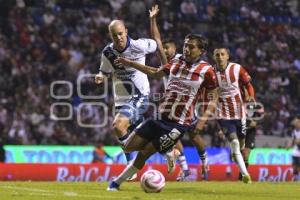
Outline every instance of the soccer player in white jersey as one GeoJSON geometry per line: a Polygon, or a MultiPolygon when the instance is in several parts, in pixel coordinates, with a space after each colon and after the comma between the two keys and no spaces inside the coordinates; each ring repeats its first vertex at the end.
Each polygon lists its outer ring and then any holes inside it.
{"type": "Polygon", "coordinates": [[[217,113],[218,121],[221,127],[223,132],[229,141],[232,155],[234,160],[236,161],[239,167],[240,171],[242,175],[242,179],[244,183],[251,183],[251,178],[247,170],[242,156],[241,151],[244,145],[244,141],[246,133],[246,114],[244,104],[241,93],[241,88],[247,89],[248,97],[247,102],[255,101],[254,95],[254,89],[251,83],[251,78],[244,68],[240,65],[236,63],[229,62],[230,53],[228,49],[222,47],[220,48],[216,48],[213,53],[213,56],[216,63],[216,75],[218,82],[220,90],[220,94],[219,99],[217,106],[217,113]]]}
{"type": "MultiPolygon", "coordinates": [[[[177,56],[176,51],[176,45],[174,40],[166,40],[162,41],[158,27],[156,18],[158,14],[159,10],[158,5],[154,5],[149,11],[150,23],[151,29],[150,27],[152,37],[157,43],[159,56],[162,64],[166,64],[177,56]]],[[[200,135],[194,135],[192,131],[189,131],[188,134],[192,143],[197,149],[200,158],[202,163],[202,179],[208,179],[208,165],[207,154],[205,150],[205,145],[204,141],[200,135]]],[[[180,139],[174,147],[179,150],[180,153],[178,157],[179,164],[181,168],[181,172],[177,178],[177,181],[182,181],[187,179],[190,174],[190,172],[183,150],[183,146],[180,139]]],[[[173,152],[169,152],[166,154],[168,162],[168,167],[170,168],[175,167],[175,161],[173,157],[174,153],[173,152]]],[[[165,77],[164,81],[165,89],[167,84],[167,77],[165,77]]]]}
{"type": "MultiPolygon", "coordinates": [[[[155,78],[160,79],[164,76],[169,76],[168,84],[165,93],[165,97],[159,105],[159,111],[160,119],[149,119],[145,121],[134,130],[127,141],[124,147],[127,152],[138,151],[137,156],[133,162],[128,165],[118,177],[111,181],[107,189],[109,191],[116,191],[125,180],[142,169],[147,159],[156,152],[164,153],[170,150],[190,127],[194,117],[194,110],[200,94],[200,88],[205,87],[216,93],[217,81],[212,66],[208,63],[199,59],[205,50],[207,43],[207,39],[199,35],[191,34],[186,36],[184,44],[183,53],[182,57],[176,57],[167,64],[159,68],[146,66],[125,58],[120,57],[116,60],[116,64],[120,66],[131,66],[155,78]]],[[[205,118],[202,118],[197,125],[194,131],[198,132],[203,130],[205,118]]]]}
{"type": "MultiPolygon", "coordinates": [[[[151,39],[142,39],[134,40],[129,37],[123,21],[119,20],[113,20],[108,27],[110,36],[113,42],[107,45],[103,50],[101,59],[100,72],[96,75],[95,80],[96,84],[100,84],[107,80],[107,76],[112,76],[113,86],[114,101],[116,113],[113,123],[113,134],[118,137],[119,143],[124,144],[129,134],[135,127],[139,123],[143,120],[143,114],[147,109],[148,97],[150,90],[147,75],[133,68],[118,67],[113,63],[117,57],[124,57],[137,62],[141,64],[145,64],[145,55],[156,51],[157,45],[155,41],[151,39]]],[[[125,152],[126,158],[128,162],[132,159],[129,153],[125,152]]]]}
{"type": "Polygon", "coordinates": [[[292,132],[292,144],[293,148],[292,155],[292,162],[294,178],[294,181],[300,181],[300,173],[299,175],[300,169],[300,118],[296,118],[293,122],[294,129],[292,132]]]}

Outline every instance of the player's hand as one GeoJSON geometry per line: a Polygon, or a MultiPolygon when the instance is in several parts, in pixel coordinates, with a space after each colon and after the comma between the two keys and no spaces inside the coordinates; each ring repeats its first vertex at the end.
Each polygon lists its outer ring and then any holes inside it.
{"type": "Polygon", "coordinates": [[[130,65],[131,64],[131,60],[127,59],[128,58],[118,57],[119,58],[115,59],[114,64],[118,67],[125,67],[130,65]]]}
{"type": "Polygon", "coordinates": [[[104,79],[104,76],[103,75],[99,73],[99,75],[98,73],[95,77],[95,82],[96,84],[100,84],[103,83],[104,79]]]}
{"type": "Polygon", "coordinates": [[[149,9],[149,16],[150,18],[154,18],[158,15],[159,9],[157,3],[154,7],[153,5],[150,11],[149,9]]]}

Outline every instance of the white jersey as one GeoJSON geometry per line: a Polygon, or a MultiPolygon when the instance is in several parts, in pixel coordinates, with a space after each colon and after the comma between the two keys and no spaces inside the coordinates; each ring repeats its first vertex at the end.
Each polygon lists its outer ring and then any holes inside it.
{"type": "Polygon", "coordinates": [[[156,51],[157,45],[155,41],[151,39],[143,39],[133,40],[128,37],[126,46],[124,50],[120,52],[113,48],[113,43],[111,43],[104,48],[102,52],[100,71],[105,75],[112,74],[113,88],[115,106],[121,106],[127,103],[132,97],[145,96],[149,95],[150,91],[149,81],[148,80],[147,75],[131,67],[116,67],[114,64],[114,60],[119,56],[124,57],[139,63],[145,65],[146,54],[152,53],[156,51]]]}
{"type": "MultiPolygon", "coordinates": [[[[300,149],[299,145],[294,145],[292,153],[292,156],[300,157],[300,149]]],[[[300,140],[300,130],[294,129],[292,133],[292,136],[294,140],[300,140]]]]}

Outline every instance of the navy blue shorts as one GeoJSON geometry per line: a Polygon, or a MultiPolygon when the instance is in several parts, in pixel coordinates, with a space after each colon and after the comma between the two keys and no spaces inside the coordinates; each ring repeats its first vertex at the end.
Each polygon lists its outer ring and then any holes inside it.
{"type": "Polygon", "coordinates": [[[143,116],[147,111],[149,105],[149,101],[148,96],[140,96],[136,97],[132,97],[126,105],[116,107],[116,113],[119,113],[127,117],[130,121],[131,126],[130,127],[129,129],[133,130],[134,128],[144,120],[144,116],[143,116]]]}
{"type": "Polygon", "coordinates": [[[232,133],[236,133],[239,138],[245,138],[246,134],[246,119],[236,120],[229,120],[219,119],[218,122],[221,127],[222,130],[225,135],[227,136],[232,133]]]}
{"type": "Polygon", "coordinates": [[[178,124],[178,123],[167,120],[160,120],[148,119],[145,121],[135,129],[136,134],[147,140],[152,143],[159,153],[164,153],[171,149],[190,127],[188,126],[178,124]]]}

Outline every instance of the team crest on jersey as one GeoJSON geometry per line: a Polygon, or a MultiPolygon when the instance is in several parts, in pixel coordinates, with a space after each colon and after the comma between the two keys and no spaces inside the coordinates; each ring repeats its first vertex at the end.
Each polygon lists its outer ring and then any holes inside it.
{"type": "Polygon", "coordinates": [[[174,91],[179,92],[179,93],[189,95],[192,90],[192,86],[186,84],[182,81],[178,80],[171,80],[169,83],[168,88],[170,91],[174,91]]]}

